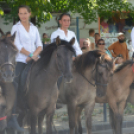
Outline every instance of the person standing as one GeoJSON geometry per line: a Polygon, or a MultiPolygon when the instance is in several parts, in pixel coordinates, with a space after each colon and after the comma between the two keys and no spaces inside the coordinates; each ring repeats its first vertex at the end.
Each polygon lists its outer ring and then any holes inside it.
{"type": "Polygon", "coordinates": [[[125,37],[124,33],[118,33],[118,37],[117,35],[118,41],[109,46],[108,49],[112,54],[113,57],[118,57],[120,54],[123,59],[125,61],[129,59],[128,51],[126,42],[125,41],[125,37]]]}
{"type": "Polygon", "coordinates": [[[55,31],[52,33],[51,38],[51,42],[54,42],[57,37],[58,37],[59,35],[60,39],[64,40],[69,41],[74,37],[75,38],[75,42],[73,46],[76,52],[76,54],[77,56],[82,54],[82,52],[78,43],[74,32],[69,30],[68,29],[70,25],[70,20],[71,18],[69,13],[64,13],[60,15],[59,20],[60,27],[55,31]]]}
{"type": "Polygon", "coordinates": [[[91,49],[94,50],[95,48],[95,38],[94,40],[95,30],[93,29],[89,29],[89,39],[91,42],[91,49]]]}
{"type": "MultiPolygon", "coordinates": [[[[15,74],[17,76],[14,81],[14,82],[16,86],[16,92],[19,92],[20,81],[21,75],[26,66],[28,62],[32,60],[37,61],[39,55],[42,50],[42,44],[39,33],[37,27],[32,24],[29,20],[30,20],[31,12],[30,8],[27,6],[23,5],[18,8],[18,14],[20,21],[18,22],[12,27],[11,34],[12,36],[16,31],[16,35],[14,43],[18,49],[19,52],[18,53],[16,59],[17,65],[16,63],[15,74]]],[[[10,122],[11,127],[19,131],[23,130],[19,127],[18,121],[17,123],[17,118],[14,114],[9,122],[10,122]]],[[[16,113],[16,103],[17,103],[16,101],[13,110],[13,114],[16,113]]]]}
{"type": "Polygon", "coordinates": [[[98,40],[101,38],[99,33],[95,33],[95,45],[97,45],[98,40]]]}
{"type": "Polygon", "coordinates": [[[103,39],[99,39],[96,45],[96,47],[99,51],[100,50],[105,53],[109,55],[109,57],[113,58],[112,57],[112,55],[109,50],[105,48],[105,41],[103,39]]]}

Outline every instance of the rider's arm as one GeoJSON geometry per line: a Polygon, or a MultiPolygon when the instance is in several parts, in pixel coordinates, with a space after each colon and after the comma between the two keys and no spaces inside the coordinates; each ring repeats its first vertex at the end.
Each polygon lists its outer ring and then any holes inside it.
{"type": "Polygon", "coordinates": [[[37,48],[36,49],[33,54],[36,58],[40,53],[41,52],[43,47],[40,37],[39,33],[37,28],[35,26],[36,30],[36,39],[35,43],[37,48]]]}
{"type": "Polygon", "coordinates": [[[82,54],[82,50],[81,50],[77,40],[75,34],[73,32],[74,35],[72,37],[74,36],[75,38],[75,42],[73,46],[76,52],[76,54],[77,56],[82,54]]]}
{"type": "Polygon", "coordinates": [[[16,32],[14,43],[18,49],[20,53],[22,53],[26,55],[27,56],[29,56],[30,52],[25,49],[24,48],[22,44],[20,43],[19,34],[17,31],[17,29],[16,25],[14,25],[11,31],[11,35],[15,34],[13,33],[16,32]]]}

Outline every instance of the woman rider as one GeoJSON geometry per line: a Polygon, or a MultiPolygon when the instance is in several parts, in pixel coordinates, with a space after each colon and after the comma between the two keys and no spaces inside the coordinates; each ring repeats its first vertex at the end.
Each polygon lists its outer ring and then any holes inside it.
{"type": "MultiPolygon", "coordinates": [[[[17,91],[19,91],[20,79],[21,74],[25,68],[28,62],[32,60],[36,61],[38,60],[38,56],[42,50],[42,44],[39,33],[37,27],[32,24],[29,20],[30,20],[31,12],[29,7],[24,5],[23,5],[18,8],[18,14],[20,21],[15,24],[12,28],[11,33],[13,35],[15,31],[16,33],[16,35],[14,43],[18,49],[19,51],[17,56],[16,57],[16,61],[17,63],[15,71],[16,76],[19,76],[14,79],[16,80],[14,80],[17,86],[17,91]]],[[[10,125],[9,126],[11,125],[11,127],[19,131],[22,131],[22,128],[20,128],[18,123],[17,120],[16,116],[17,115],[12,115],[11,119],[9,122],[10,125]]],[[[16,112],[16,103],[13,109],[13,114],[16,112]]]]}
{"type": "Polygon", "coordinates": [[[76,38],[75,33],[69,30],[68,29],[70,25],[70,18],[71,20],[70,14],[66,13],[64,13],[60,15],[59,20],[60,27],[55,31],[52,33],[51,38],[51,42],[54,42],[57,37],[59,36],[61,40],[62,39],[68,41],[70,41],[74,36],[75,38],[75,42],[73,46],[76,52],[76,54],[77,56],[82,54],[82,50],[80,48],[76,38]]]}

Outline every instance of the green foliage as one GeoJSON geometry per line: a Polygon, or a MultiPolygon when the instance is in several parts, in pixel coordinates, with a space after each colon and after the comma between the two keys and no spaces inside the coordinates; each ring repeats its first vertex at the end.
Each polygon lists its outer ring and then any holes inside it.
{"type": "Polygon", "coordinates": [[[129,103],[127,103],[127,105],[124,111],[125,114],[134,114],[134,105],[133,105],[129,103]]]}
{"type": "MultiPolygon", "coordinates": [[[[47,21],[52,17],[51,13],[58,13],[67,12],[69,11],[73,13],[78,13],[84,18],[85,22],[86,23],[90,23],[94,21],[97,21],[99,15],[101,17],[108,18],[110,17],[115,13],[111,11],[120,12],[124,11],[128,12],[128,10],[130,15],[133,19],[134,17],[134,8],[131,3],[130,3],[125,0],[11,0],[0,0],[0,7],[2,7],[3,2],[11,9],[11,13],[8,15],[5,14],[4,17],[6,25],[7,24],[13,20],[13,18],[17,20],[18,18],[17,14],[18,6],[21,5],[27,5],[31,7],[32,13],[32,17],[36,17],[37,19],[36,24],[39,26],[47,21]]],[[[3,13],[1,9],[0,10],[0,14],[2,15],[3,13]]]]}

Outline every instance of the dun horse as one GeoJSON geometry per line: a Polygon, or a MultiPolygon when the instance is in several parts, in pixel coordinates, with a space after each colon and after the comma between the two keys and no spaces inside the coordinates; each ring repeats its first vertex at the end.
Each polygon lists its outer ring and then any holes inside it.
{"type": "MultiPolygon", "coordinates": [[[[48,45],[43,51],[41,54],[41,58],[36,62],[32,65],[28,79],[29,79],[28,84],[26,91],[27,92],[25,98],[22,99],[25,100],[27,108],[30,110],[31,118],[30,116],[31,122],[31,134],[36,134],[36,123],[38,118],[38,132],[39,134],[43,134],[42,129],[42,124],[45,114],[46,116],[46,134],[51,134],[52,132],[52,120],[56,105],[57,97],[58,99],[58,94],[57,81],[60,75],[64,75],[65,82],[70,83],[72,80],[71,68],[72,66],[72,56],[75,55],[75,51],[72,46],[74,44],[75,38],[74,38],[68,42],[61,40],[57,36],[56,42],[48,45]]],[[[22,108],[22,114],[19,115],[19,121],[22,126],[22,118],[25,108],[25,106],[23,110],[22,108]]]]}
{"type": "Polygon", "coordinates": [[[101,55],[100,51],[92,51],[85,53],[75,59],[73,67],[73,79],[72,83],[67,83],[69,84],[64,83],[64,78],[60,86],[60,92],[58,100],[58,103],[62,103],[67,104],[68,114],[69,118],[69,122],[70,134],[74,134],[74,130],[75,132],[75,134],[82,134],[82,129],[80,117],[82,110],[85,109],[86,122],[87,130],[88,134],[91,134],[91,121],[92,112],[94,108],[95,102],[96,92],[96,87],[99,91],[99,88],[106,88],[109,76],[112,72],[113,68],[113,61],[112,59],[107,56],[109,55],[101,56],[101,55]]]}
{"type": "Polygon", "coordinates": [[[1,134],[5,132],[1,132],[6,128],[7,124],[7,122],[9,119],[11,115],[12,110],[16,96],[14,85],[12,83],[15,76],[14,72],[15,64],[15,57],[18,51],[14,44],[13,43],[15,37],[15,33],[13,36],[6,38],[8,37],[4,37],[4,38],[0,40],[0,132],[1,134]]]}
{"type": "Polygon", "coordinates": [[[134,99],[132,99],[132,96],[134,92],[132,90],[132,94],[130,94],[130,86],[134,80],[134,64],[132,60],[129,60],[125,62],[120,66],[116,69],[113,75],[109,80],[109,83],[107,89],[105,93],[105,96],[101,98],[96,98],[96,102],[101,102],[108,103],[110,108],[109,107],[110,115],[110,119],[111,125],[113,129],[113,133],[116,134],[122,134],[122,124],[123,114],[126,104],[127,99],[129,100],[127,101],[134,104],[134,99]]]}

